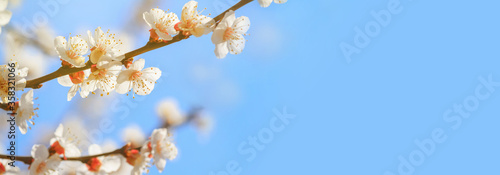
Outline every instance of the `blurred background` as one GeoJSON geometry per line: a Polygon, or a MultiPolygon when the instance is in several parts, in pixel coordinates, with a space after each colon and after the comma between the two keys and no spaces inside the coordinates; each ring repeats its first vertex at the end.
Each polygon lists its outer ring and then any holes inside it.
{"type": "MultiPolygon", "coordinates": [[[[443,113],[473,95],[482,77],[500,81],[498,44],[500,27],[495,21],[500,12],[496,8],[500,3],[491,1],[463,1],[357,0],[353,1],[327,0],[304,1],[292,0],[284,4],[274,4],[262,9],[256,1],[236,11],[236,16],[249,16],[251,23],[247,44],[242,54],[219,59],[213,54],[214,46],[209,35],[198,38],[193,38],[135,57],[146,59],[146,67],[158,67],[164,72],[151,95],[133,97],[114,93],[103,97],[95,95],[83,100],[78,95],[68,103],[66,99],[68,88],[61,86],[55,79],[34,92],[38,106],[36,123],[26,135],[18,135],[18,155],[29,155],[33,144],[47,144],[60,122],[81,140],[81,150],[85,153],[89,144],[96,143],[108,150],[119,148],[127,142],[142,143],[153,130],[166,123],[173,125],[181,124],[187,115],[196,114],[196,119],[172,129],[174,140],[180,152],[176,160],[167,163],[164,174],[379,174],[386,175],[407,173],[432,175],[451,174],[500,174],[498,168],[500,152],[498,138],[499,94],[493,90],[488,99],[479,101],[477,110],[470,111],[470,117],[463,119],[459,128],[452,129],[454,122],[443,120],[443,113]],[[415,155],[422,149],[413,142],[431,138],[436,127],[444,130],[446,140],[442,143],[435,143],[431,154],[415,155]],[[379,18],[385,12],[389,12],[391,18],[379,18]],[[237,172],[227,171],[236,165],[237,172]]],[[[85,35],[99,26],[123,39],[122,50],[127,51],[142,47],[148,40],[149,30],[142,18],[143,12],[156,7],[179,14],[186,1],[157,0],[88,1],[66,0],[48,0],[26,1],[10,1],[8,9],[14,13],[11,22],[3,27],[0,36],[2,61],[15,59],[30,68],[28,80],[44,75],[60,67],[60,62],[52,47],[55,36],[85,35]]],[[[213,17],[235,4],[238,0],[199,0],[199,9],[206,8],[203,14],[209,14],[213,17]]],[[[70,170],[79,164],[67,164],[65,170],[70,170]]],[[[150,174],[159,174],[155,167],[150,167],[150,174]]],[[[5,148],[6,137],[0,137],[5,148]]]]}

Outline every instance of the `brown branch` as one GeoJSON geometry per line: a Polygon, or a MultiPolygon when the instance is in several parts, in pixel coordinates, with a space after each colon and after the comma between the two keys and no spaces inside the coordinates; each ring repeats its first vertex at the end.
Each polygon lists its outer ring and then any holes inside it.
{"type": "MultiPolygon", "coordinates": [[[[68,157],[63,161],[79,161],[83,163],[87,163],[90,159],[99,157],[103,156],[118,155],[122,155],[123,157],[127,157],[126,156],[127,151],[132,150],[140,150],[142,146],[134,148],[131,148],[131,144],[126,144],[126,145],[120,148],[113,151],[100,154],[96,155],[92,155],[77,157],[68,157]]],[[[198,117],[200,117],[201,108],[197,107],[197,108],[192,109],[186,117],[186,120],[179,124],[174,126],[169,124],[166,122],[159,128],[167,128],[168,130],[172,130],[185,125],[189,124],[193,121],[198,117]]],[[[31,156],[13,156],[15,157],[15,161],[20,161],[28,165],[32,163],[33,159],[31,156]]],[[[9,155],[4,155],[0,154],[0,159],[10,159],[9,155]]]]}
{"type": "MultiPolygon", "coordinates": [[[[42,83],[55,79],[59,77],[80,71],[85,70],[90,68],[92,64],[89,60],[85,67],[79,68],[70,68],[62,67],[55,71],[49,74],[33,80],[28,80],[26,84],[26,88],[38,89],[42,87],[42,83]]],[[[183,35],[181,31],[180,34],[176,35],[172,40],[166,43],[162,42],[153,42],[149,41],[146,45],[138,49],[132,51],[125,54],[125,58],[123,60],[129,59],[144,53],[166,46],[188,38],[189,36],[183,35]]],[[[126,150],[130,148],[129,144],[119,149],[109,152],[97,155],[93,155],[80,157],[71,157],[66,159],[69,161],[80,161],[84,163],[93,158],[103,156],[113,155],[117,154],[124,155],[126,150]]],[[[253,1],[254,0],[241,0],[241,1],[217,16],[212,19],[218,24],[223,17],[225,13],[231,10],[236,11],[236,10],[253,1]]],[[[29,156],[15,156],[15,161],[20,161],[26,164],[32,164],[33,158],[29,156]]],[[[181,124],[186,124],[196,118],[197,114],[192,114],[187,117],[186,121],[181,124]]],[[[0,159],[11,159],[8,155],[0,155],[0,159]]],[[[171,126],[165,123],[165,126],[168,128],[181,126],[171,126]]],[[[140,148],[132,148],[139,150],[140,148]]],[[[198,109],[194,111],[199,112],[198,109]]]]}
{"type": "MultiPolygon", "coordinates": [[[[55,79],[59,77],[80,71],[88,69],[92,66],[89,60],[84,68],[72,68],[62,67],[55,71],[49,74],[36,79],[26,81],[26,88],[38,89],[42,87],[42,83],[55,79]]],[[[125,58],[123,60],[129,59],[147,52],[178,42],[185,39],[190,37],[183,35],[181,31],[179,35],[174,36],[172,40],[167,42],[158,42],[150,41],[144,46],[135,50],[129,52],[125,54],[125,58]]],[[[213,18],[216,23],[220,22],[220,21],[224,16],[224,14],[230,10],[236,11],[236,10],[253,1],[254,0],[242,0],[224,12],[213,18]]]]}

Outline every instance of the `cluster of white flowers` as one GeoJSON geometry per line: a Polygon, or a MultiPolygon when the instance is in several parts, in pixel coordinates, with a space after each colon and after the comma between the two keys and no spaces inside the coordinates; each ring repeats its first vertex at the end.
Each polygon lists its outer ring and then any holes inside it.
{"type": "Polygon", "coordinates": [[[155,82],[161,77],[161,72],[158,68],[152,67],[144,69],[145,62],[144,59],[140,59],[129,65],[122,71],[123,67],[121,62],[124,57],[117,48],[121,41],[115,39],[115,34],[104,33],[99,26],[95,31],[94,36],[89,30],[87,42],[79,36],[71,37],[67,40],[64,37],[60,36],[55,39],[55,44],[56,50],[64,65],[72,67],[85,67],[86,64],[84,55],[90,50],[89,60],[92,64],[91,69],[70,74],[58,78],[58,82],[62,85],[67,87],[71,87],[68,93],[67,100],[70,101],[80,89],[80,96],[85,99],[90,93],[95,94],[95,90],[99,92],[102,97],[105,94],[109,95],[110,92],[114,90],[121,94],[125,94],[132,90],[134,94],[143,95],[150,94],[154,88],[155,82]]]}
{"type": "MultiPolygon", "coordinates": [[[[133,149],[125,150],[124,155],[114,154],[100,156],[90,158],[85,164],[79,165],[76,169],[76,173],[85,175],[96,174],[108,174],[115,173],[123,166],[132,166],[131,175],[137,175],[147,173],[151,163],[156,166],[161,173],[165,169],[166,161],[176,159],[178,152],[177,148],[173,142],[171,137],[165,128],[154,130],[149,140],[147,140],[139,150],[133,149]],[[126,161],[128,165],[122,163],[122,159],[126,161]]],[[[61,123],[54,133],[55,137],[51,139],[51,145],[48,149],[45,145],[34,145],[31,154],[34,159],[29,168],[29,175],[59,174],[60,166],[62,161],[67,159],[67,157],[74,158],[81,156],[81,153],[78,147],[78,141],[71,133],[69,129],[65,129],[61,123]]],[[[19,172],[19,168],[10,168],[10,166],[5,166],[7,162],[0,161],[0,174],[7,173],[14,173],[19,172]]],[[[93,144],[88,147],[88,152],[90,156],[103,154],[103,152],[100,146],[93,144]]]]}
{"type": "MultiPolygon", "coordinates": [[[[125,59],[125,55],[118,48],[122,44],[121,40],[115,39],[115,35],[108,32],[103,32],[99,26],[93,34],[89,30],[85,38],[79,35],[66,38],[62,36],[56,37],[54,41],[55,50],[62,62],[63,67],[70,68],[91,68],[59,77],[58,82],[63,86],[70,87],[67,97],[68,102],[79,92],[82,98],[86,98],[90,93],[103,95],[115,91],[120,94],[127,94],[131,92],[138,95],[147,95],[151,93],[157,80],[161,77],[162,72],[156,67],[145,68],[145,59],[134,60],[130,58],[125,59]]],[[[151,29],[150,34],[152,42],[169,42],[178,34],[199,37],[213,32],[211,39],[215,47],[215,54],[217,58],[225,58],[228,53],[238,54],[243,51],[246,41],[244,37],[250,26],[250,21],[248,17],[242,16],[237,18],[234,11],[229,10],[218,23],[213,18],[203,15],[197,9],[198,5],[197,1],[190,1],[184,5],[180,18],[174,13],[156,8],[142,14],[144,19],[151,29]]],[[[132,175],[147,173],[150,166],[154,164],[161,173],[165,168],[167,162],[177,158],[178,151],[167,129],[155,129],[148,140],[139,134],[135,142],[146,140],[139,149],[128,149],[121,155],[103,154],[100,146],[94,144],[89,146],[88,151],[89,155],[99,155],[88,160],[76,169],[76,174],[106,174],[119,173],[121,167],[131,166],[132,175]]],[[[78,146],[79,142],[71,132],[60,124],[56,130],[48,148],[46,146],[37,144],[32,147],[31,155],[33,160],[29,168],[29,175],[59,174],[61,162],[70,158],[78,158],[82,154],[78,146]]],[[[0,67],[0,97],[1,103],[13,102],[8,98],[13,95],[10,91],[9,82],[15,81],[15,91],[23,90],[26,86],[26,77],[28,73],[28,68],[20,68],[15,62],[0,67]],[[15,63],[15,79],[10,76],[12,66],[15,63]]],[[[31,127],[27,124],[35,125],[33,116],[36,116],[32,89],[22,95],[19,101],[9,110],[16,114],[16,123],[23,135],[31,127]]],[[[186,117],[180,112],[176,102],[167,100],[159,105],[158,113],[170,126],[176,126],[186,121],[186,117]]],[[[10,21],[12,13],[6,9],[9,0],[0,0],[0,29],[10,21]]],[[[19,168],[6,167],[7,161],[0,159],[0,174],[19,174],[19,168]]],[[[201,128],[210,128],[211,122],[204,117],[194,121],[201,128]]],[[[262,7],[267,7],[273,2],[281,4],[288,0],[257,0],[262,7]]],[[[132,146],[131,142],[128,147],[132,146]]]]}
{"type": "Polygon", "coordinates": [[[34,160],[29,167],[29,171],[30,175],[58,174],[58,168],[61,163],[62,159],[66,159],[66,156],[71,157],[76,157],[81,156],[81,153],[77,146],[78,142],[68,129],[65,130],[62,124],[60,124],[54,133],[55,137],[50,140],[51,145],[48,149],[46,146],[37,144],[33,146],[31,154],[34,160]]]}
{"type": "Polygon", "coordinates": [[[2,30],[1,27],[4,26],[9,23],[12,16],[12,13],[8,10],[6,10],[8,4],[8,0],[0,0],[0,34],[2,30]]]}
{"type": "Polygon", "coordinates": [[[197,9],[198,3],[195,1],[190,1],[185,4],[182,10],[180,21],[177,15],[171,12],[169,13],[160,9],[151,9],[150,11],[143,14],[144,19],[151,28],[151,38],[160,41],[167,42],[173,39],[172,35],[178,34],[180,32],[186,36],[192,35],[198,37],[208,34],[213,32],[212,38],[212,42],[216,45],[215,54],[217,58],[224,58],[228,53],[235,54],[241,53],[245,46],[245,39],[243,37],[250,27],[250,20],[243,16],[236,19],[234,11],[227,12],[221,22],[216,26],[215,22],[212,18],[202,15],[197,9]]]}
{"type": "MultiPolygon", "coordinates": [[[[12,94],[11,90],[20,91],[24,90],[26,84],[26,80],[25,78],[28,74],[28,68],[24,67],[20,68],[17,62],[10,62],[6,65],[0,65],[0,97],[1,103],[8,104],[6,103],[12,102],[12,94]],[[14,76],[11,76],[13,72],[14,76]]],[[[38,109],[34,107],[33,96],[33,89],[21,95],[20,101],[15,102],[13,107],[12,105],[9,110],[16,114],[15,120],[18,127],[22,134],[26,134],[29,127],[28,123],[34,125],[33,117],[36,116],[35,110],[38,109]]]]}
{"type": "Polygon", "coordinates": [[[132,150],[127,153],[127,162],[134,167],[131,174],[136,175],[148,172],[148,167],[152,159],[153,163],[161,173],[164,169],[168,160],[172,160],[176,158],[178,153],[177,148],[173,142],[171,137],[166,128],[154,130],[149,140],[142,146],[140,151],[136,150],[132,150]]]}
{"type": "MultiPolygon", "coordinates": [[[[117,45],[122,44],[120,40],[116,40],[114,34],[104,33],[99,26],[95,31],[93,35],[89,30],[87,40],[77,36],[67,38],[60,36],[55,39],[55,44],[56,50],[64,65],[78,68],[86,66],[85,55],[90,51],[89,60],[93,64],[90,72],[83,71],[71,74],[58,78],[59,83],[64,86],[71,87],[68,93],[67,101],[70,101],[80,89],[80,95],[83,99],[88,96],[90,92],[99,91],[101,95],[108,94],[114,90],[121,94],[125,94],[132,90],[134,94],[143,95],[150,94],[154,87],[155,83],[161,76],[161,72],[158,68],[152,67],[144,69],[145,59],[140,59],[131,64],[126,70],[122,71],[122,60],[126,57],[117,49],[117,45]]],[[[197,9],[198,5],[197,1],[190,1],[184,5],[180,20],[175,13],[169,13],[157,8],[151,10],[143,13],[143,17],[146,22],[151,28],[150,33],[153,40],[159,42],[167,42],[173,39],[173,35],[181,33],[186,36],[192,35],[198,37],[208,34],[213,32],[212,41],[216,46],[215,51],[216,58],[224,58],[228,53],[235,54],[241,53],[245,46],[246,41],[244,37],[250,26],[250,22],[249,18],[244,16],[236,18],[233,10],[226,13],[223,18],[217,26],[213,19],[200,13],[197,9]]],[[[278,3],[283,3],[287,1],[274,1],[278,3]]]]}

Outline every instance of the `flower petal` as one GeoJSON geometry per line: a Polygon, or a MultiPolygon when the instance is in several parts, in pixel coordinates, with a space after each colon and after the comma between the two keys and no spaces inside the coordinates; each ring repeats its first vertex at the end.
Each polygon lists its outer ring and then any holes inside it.
{"type": "Polygon", "coordinates": [[[71,80],[71,79],[69,75],[66,75],[62,76],[58,78],[57,79],[58,83],[63,86],[68,87],[70,87],[74,85],[71,80]]]}
{"type": "Polygon", "coordinates": [[[49,154],[47,147],[43,145],[35,144],[32,148],[31,154],[34,159],[41,159],[43,160],[48,158],[49,154]]]}
{"type": "Polygon", "coordinates": [[[245,16],[241,16],[236,19],[232,27],[237,34],[245,34],[248,30],[250,26],[250,22],[249,18],[245,16]]]}
{"type": "Polygon", "coordinates": [[[221,59],[226,57],[226,56],[229,52],[229,50],[227,44],[229,42],[221,42],[223,43],[216,44],[216,47],[214,52],[217,58],[221,59]]]}
{"type": "Polygon", "coordinates": [[[12,16],[12,13],[10,11],[6,10],[7,11],[0,11],[0,26],[3,26],[9,23],[12,16]]]}
{"type": "Polygon", "coordinates": [[[272,0],[258,0],[258,1],[262,8],[263,7],[268,7],[272,2],[272,0]]]}
{"type": "Polygon", "coordinates": [[[79,85],[73,85],[68,92],[67,99],[67,101],[71,101],[71,99],[75,96],[78,91],[79,85]]]}

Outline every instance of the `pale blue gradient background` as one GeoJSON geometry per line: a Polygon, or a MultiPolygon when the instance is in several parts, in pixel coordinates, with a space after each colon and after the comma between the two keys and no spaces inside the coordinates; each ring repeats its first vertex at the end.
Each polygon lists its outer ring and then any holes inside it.
{"type": "MultiPolygon", "coordinates": [[[[433,155],[427,157],[423,165],[416,168],[415,174],[437,175],[448,174],[499,174],[499,128],[500,102],[498,91],[490,99],[481,102],[479,109],[457,131],[450,129],[451,124],[444,122],[442,118],[443,112],[473,93],[479,77],[493,74],[493,79],[500,80],[499,53],[500,26],[497,22],[499,1],[401,1],[404,11],[393,18],[390,24],[348,65],[339,47],[340,42],[352,43],[355,26],[363,27],[369,21],[373,20],[369,11],[384,9],[389,0],[320,1],[291,0],[283,5],[272,4],[269,8],[262,8],[254,2],[237,11],[236,15],[247,15],[252,21],[246,48],[241,55],[230,55],[221,61],[215,58],[210,36],[191,39],[139,56],[146,59],[146,66],[157,66],[168,74],[147,99],[136,108],[126,122],[115,119],[118,128],[109,137],[120,143],[121,127],[137,122],[145,132],[150,132],[156,125],[155,105],[165,97],[175,97],[186,111],[194,105],[201,105],[215,117],[216,126],[208,141],[200,143],[198,133],[191,127],[181,128],[174,137],[181,152],[176,160],[167,164],[164,174],[208,174],[212,171],[224,169],[228,161],[237,160],[243,169],[242,174],[346,174],[359,175],[382,174],[387,170],[396,171],[399,164],[398,155],[407,157],[416,147],[412,140],[427,138],[435,127],[445,128],[448,138],[444,144],[438,145],[433,155]],[[241,155],[236,151],[239,144],[268,125],[274,108],[280,109],[285,106],[297,117],[284,131],[275,135],[275,139],[251,162],[245,162],[246,155],[241,155]],[[202,67],[208,78],[199,80],[192,71],[202,67]]],[[[118,29],[127,21],[134,3],[130,1],[72,1],[49,21],[59,35],[75,34],[101,26],[105,29],[118,29]]],[[[37,137],[37,129],[54,130],[70,104],[80,101],[66,102],[67,88],[61,86],[54,80],[35,92],[40,109],[38,123],[31,132],[22,138],[22,153],[28,154],[32,144],[29,140],[37,137]]],[[[33,2],[26,1],[23,7],[15,11],[13,21],[21,21],[23,17],[30,17],[41,8],[33,2]]],[[[157,6],[178,13],[186,1],[164,1],[157,6]]],[[[214,0],[200,1],[199,7],[207,7],[205,14],[214,12],[214,0]]],[[[137,34],[141,40],[137,41],[135,49],[147,41],[148,33],[146,29],[137,34]]],[[[58,66],[55,62],[49,70],[55,70],[58,66]]],[[[157,174],[156,168],[151,168],[151,174],[157,174]]]]}

